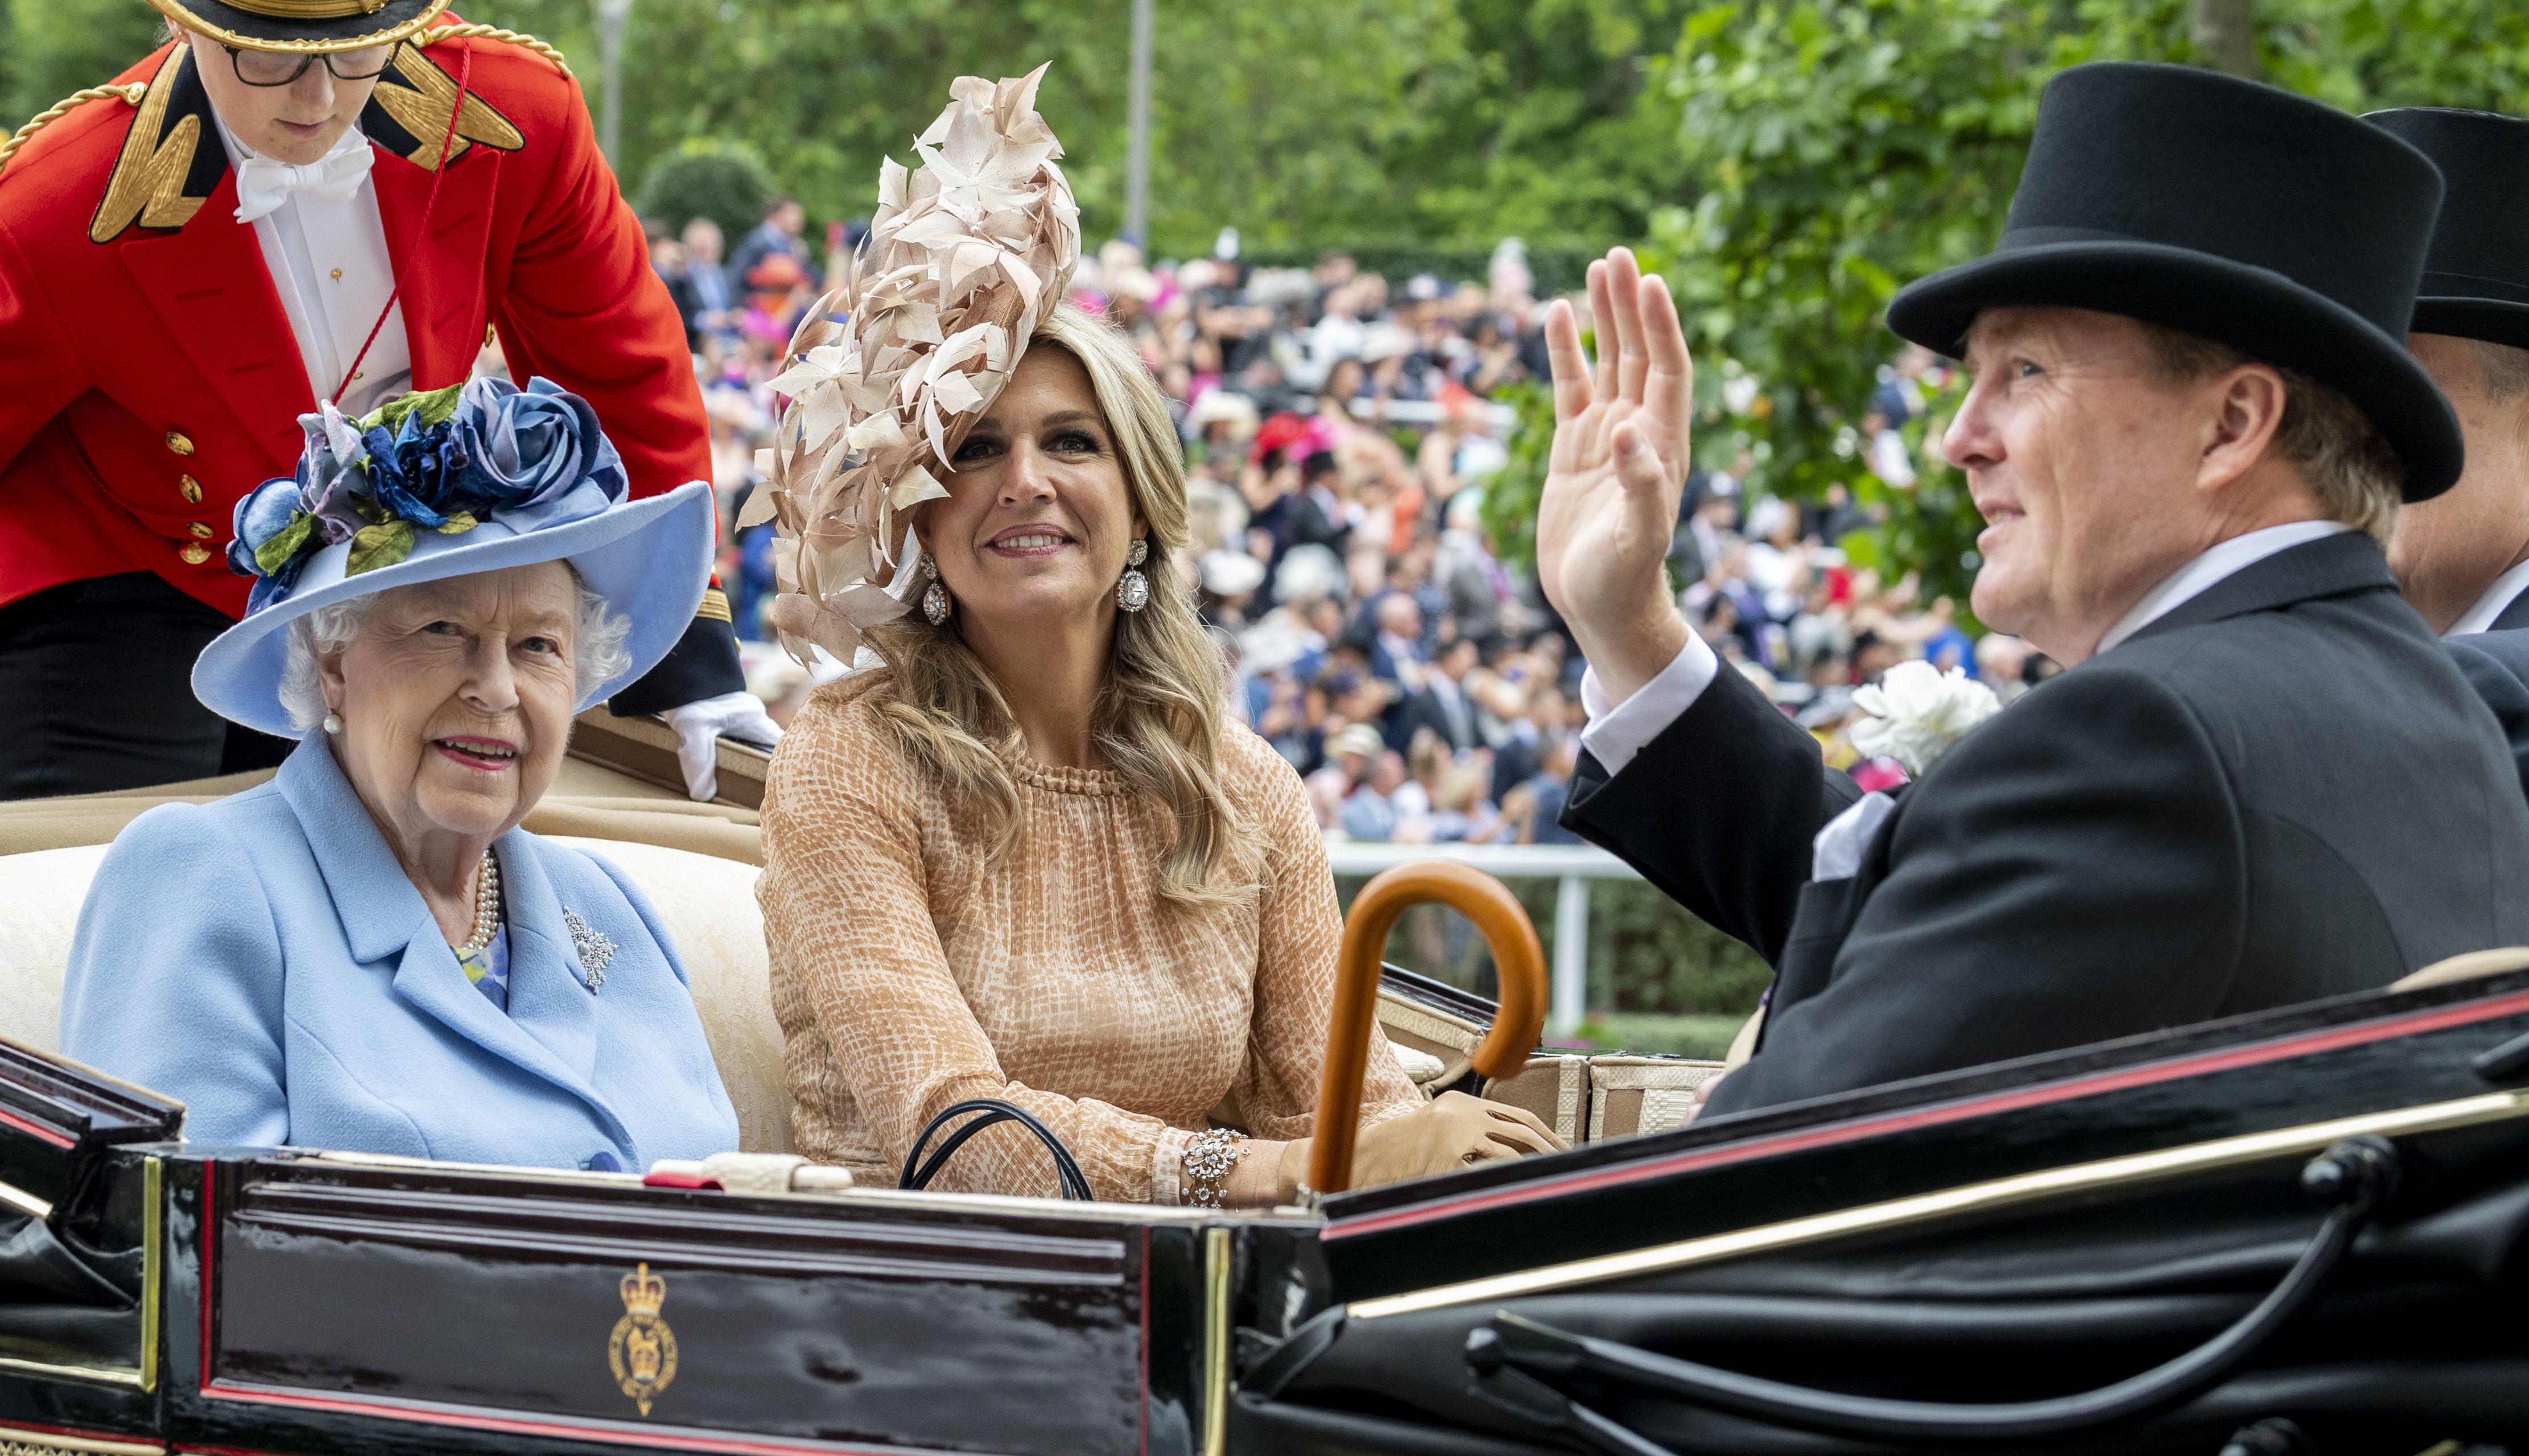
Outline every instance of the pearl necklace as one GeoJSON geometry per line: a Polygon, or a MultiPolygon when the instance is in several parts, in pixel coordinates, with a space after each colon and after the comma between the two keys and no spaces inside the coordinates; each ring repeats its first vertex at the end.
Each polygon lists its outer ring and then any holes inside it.
{"type": "Polygon", "coordinates": [[[478,870],[475,898],[475,922],[473,935],[467,943],[454,948],[459,960],[479,954],[487,947],[497,932],[500,924],[499,871],[492,851],[487,847],[478,870]]]}

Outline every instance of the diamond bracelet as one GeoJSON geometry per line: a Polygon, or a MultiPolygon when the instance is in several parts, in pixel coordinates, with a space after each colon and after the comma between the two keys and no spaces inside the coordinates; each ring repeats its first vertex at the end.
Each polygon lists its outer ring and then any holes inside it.
{"type": "Polygon", "coordinates": [[[1240,1133],[1225,1129],[1212,1129],[1197,1135],[1183,1152],[1181,1166],[1191,1188],[1184,1199],[1187,1206],[1216,1209],[1226,1208],[1221,1185],[1243,1156],[1245,1139],[1240,1133]]]}

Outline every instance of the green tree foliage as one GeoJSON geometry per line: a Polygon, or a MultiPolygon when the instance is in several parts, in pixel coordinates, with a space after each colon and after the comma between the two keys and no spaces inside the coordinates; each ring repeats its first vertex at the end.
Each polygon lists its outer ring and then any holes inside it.
{"type": "Polygon", "coordinates": [[[1509,388],[1501,398],[1517,411],[1518,421],[1506,440],[1506,465],[1484,483],[1480,518],[1497,556],[1525,570],[1534,568],[1536,519],[1554,421],[1551,389],[1542,382],[1523,382],[1509,388]]]}
{"type": "Polygon", "coordinates": [[[1697,355],[1705,419],[1698,450],[1707,463],[1726,464],[1746,455],[1755,487],[1785,496],[1815,496],[1830,482],[1867,479],[1852,428],[1893,345],[1880,322],[1887,299],[1903,282],[1989,247],[2023,157],[2038,89],[2029,73],[2058,63],[2045,11],[2004,0],[1749,0],[1706,6],[1689,19],[1667,81],[1695,169],[1709,184],[1694,205],[1656,216],[1645,260],[1672,285],[1697,355]],[[1762,385],[1753,395],[1717,388],[1736,369],[1762,385]]]}
{"type": "Polygon", "coordinates": [[[1659,82],[1692,0],[1455,0],[1462,59],[1431,85],[1432,125],[1411,137],[1412,154],[1398,158],[1420,182],[1409,216],[1428,235],[1488,241],[1506,235],[1607,243],[1641,237],[1657,208],[1692,202],[1696,185],[1678,136],[1675,111],[1659,95],[1659,82]]]}
{"type": "MultiPolygon", "coordinates": [[[[1693,201],[1695,187],[1676,141],[1676,119],[1654,94],[1689,0],[1161,0],[1157,7],[1152,227],[1159,252],[1204,252],[1224,223],[1261,248],[1371,245],[1486,249],[1503,234],[1598,248],[1641,235],[1656,207],[1693,201]]],[[[820,220],[868,212],[881,155],[903,156],[958,74],[1010,75],[1052,61],[1043,100],[1070,149],[1070,168],[1096,237],[1119,225],[1126,136],[1128,0],[1013,0],[982,14],[926,0],[637,0],[625,31],[622,176],[635,180],[695,137],[747,144],[820,220]]],[[[148,49],[157,15],[140,0],[1,0],[0,91],[21,118],[111,74],[148,49]]],[[[602,73],[587,0],[485,0],[457,7],[463,18],[535,33],[562,48],[592,92],[602,73]]]]}
{"type": "Polygon", "coordinates": [[[6,0],[8,13],[0,17],[0,102],[5,102],[7,120],[0,122],[0,135],[15,130],[20,123],[81,88],[102,83],[157,46],[164,33],[159,14],[137,0],[101,3],[97,0],[6,0]]]}
{"type": "MultiPolygon", "coordinates": [[[[1914,490],[1888,490],[1867,473],[1854,428],[1895,342],[1884,330],[1884,304],[1902,283],[1987,251],[2000,231],[2045,82],[2064,66],[2094,59],[2189,60],[2186,8],[2176,0],[2035,5],[2014,0],[1720,0],[1689,15],[1659,95],[1674,114],[1699,195],[1652,218],[1646,258],[1674,287],[1702,366],[1700,458],[1721,465],[1746,455],[1758,489],[1807,499],[1839,481],[1889,510],[1888,525],[1857,545],[1864,560],[1887,569],[1921,569],[1928,591],[1963,596],[1973,571],[1976,519],[1962,483],[1927,447],[1916,455],[1931,464],[1914,490]],[[1720,377],[1743,369],[1765,386],[1739,409],[1723,407],[1720,377]]],[[[2266,79],[2352,111],[2414,103],[2521,111],[2529,93],[2529,11],[2472,0],[2259,0],[2260,67],[2266,79]]],[[[1910,427],[1919,448],[1931,446],[1953,401],[1940,401],[1910,427]]]]}
{"type": "MultiPolygon", "coordinates": [[[[622,172],[637,177],[651,161],[698,135],[746,142],[818,219],[863,216],[873,207],[880,157],[909,158],[913,136],[943,104],[957,75],[1011,76],[1051,61],[1041,102],[1062,136],[1093,239],[1120,226],[1126,130],[1126,0],[1021,0],[994,8],[987,24],[975,10],[896,0],[640,0],[628,23],[622,172]]],[[[1387,165],[1400,148],[1436,145],[1432,90],[1465,70],[1459,27],[1448,0],[1258,5],[1249,0],[1169,0],[1157,7],[1154,109],[1153,229],[1161,249],[1204,252],[1225,223],[1259,243],[1311,243],[1364,236],[1417,237],[1407,177],[1387,165]]],[[[588,84],[597,74],[595,46],[582,0],[506,0],[473,17],[538,33],[565,47],[588,84]]]]}
{"type": "Polygon", "coordinates": [[[709,217],[729,240],[736,240],[761,222],[777,189],[768,169],[749,147],[708,138],[694,138],[662,155],[649,166],[636,200],[637,211],[678,230],[697,217],[709,217]]]}

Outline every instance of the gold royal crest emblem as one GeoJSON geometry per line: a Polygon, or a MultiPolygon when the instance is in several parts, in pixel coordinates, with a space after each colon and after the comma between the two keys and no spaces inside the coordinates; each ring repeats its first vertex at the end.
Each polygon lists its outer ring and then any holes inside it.
{"type": "Polygon", "coordinates": [[[645,1262],[637,1266],[635,1273],[623,1277],[619,1286],[626,1312],[613,1328],[607,1348],[611,1370],[623,1394],[635,1401],[642,1417],[648,1417],[652,1404],[675,1378],[678,1350],[672,1329],[659,1314],[665,1299],[664,1279],[650,1272],[645,1262]]]}

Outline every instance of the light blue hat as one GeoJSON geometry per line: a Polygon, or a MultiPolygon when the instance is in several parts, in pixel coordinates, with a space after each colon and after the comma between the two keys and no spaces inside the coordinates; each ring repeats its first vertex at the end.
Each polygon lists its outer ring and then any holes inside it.
{"type": "Polygon", "coordinates": [[[296,476],[269,480],[238,504],[231,566],[257,578],[245,618],[206,646],[191,674],[196,697],[220,716],[270,734],[301,737],[280,701],[288,623],[321,608],[393,588],[557,560],[572,565],[584,582],[630,621],[628,668],[586,691],[574,712],[608,697],[646,674],[673,650],[690,624],[705,591],[718,532],[712,488],[700,480],[652,498],[630,501],[623,468],[586,403],[538,378],[523,391],[502,379],[408,396],[354,423],[325,405],[300,419],[309,439],[296,476]]]}

